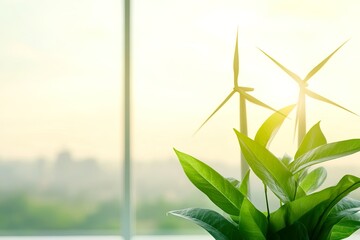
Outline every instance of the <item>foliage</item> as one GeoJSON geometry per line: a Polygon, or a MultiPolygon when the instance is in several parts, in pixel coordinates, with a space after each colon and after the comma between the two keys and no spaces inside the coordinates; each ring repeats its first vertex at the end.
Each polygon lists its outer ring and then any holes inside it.
{"type": "Polygon", "coordinates": [[[264,184],[267,205],[267,190],[269,189],[279,198],[280,204],[279,208],[271,213],[267,207],[267,212],[262,212],[254,206],[247,193],[246,186],[248,179],[248,173],[242,181],[225,178],[208,165],[185,153],[175,150],[185,173],[193,184],[225,213],[219,213],[212,210],[197,208],[193,208],[171,211],[170,214],[190,220],[206,230],[217,240],[266,239],[333,240],[346,238],[360,228],[360,202],[347,197],[349,193],[360,187],[360,178],[349,175],[344,176],[335,186],[328,187],[320,191],[316,191],[324,181],[326,174],[325,168],[321,167],[310,170],[312,166],[355,153],[360,151],[360,138],[328,143],[318,123],[308,131],[293,158],[279,159],[267,147],[275,133],[294,106],[288,106],[271,115],[259,129],[254,140],[235,130],[242,152],[252,171],[264,184]]]}
{"type": "MultiPolygon", "coordinates": [[[[0,199],[0,214],[5,217],[0,218],[0,236],[18,236],[22,235],[29,236],[37,236],[44,235],[48,236],[61,235],[101,235],[105,236],[109,235],[113,236],[118,235],[121,228],[119,217],[121,214],[121,200],[117,197],[113,197],[99,201],[94,201],[91,198],[82,200],[70,199],[60,195],[55,198],[35,193],[32,194],[20,192],[8,194],[3,193],[0,199]]],[[[163,210],[177,209],[183,206],[194,204],[211,208],[212,204],[205,199],[201,199],[195,194],[190,197],[183,198],[179,198],[175,201],[171,199],[167,199],[162,196],[152,199],[143,198],[136,206],[136,233],[142,235],[186,234],[201,234],[202,230],[187,222],[167,218],[163,210]]]]}
{"type": "Polygon", "coordinates": [[[70,234],[74,235],[99,234],[114,234],[118,233],[120,227],[119,222],[120,208],[119,199],[108,200],[100,203],[96,203],[89,201],[67,201],[63,199],[48,199],[37,196],[36,197],[25,194],[16,194],[0,198],[0,214],[6,217],[0,218],[0,235],[65,235],[70,234]]]}

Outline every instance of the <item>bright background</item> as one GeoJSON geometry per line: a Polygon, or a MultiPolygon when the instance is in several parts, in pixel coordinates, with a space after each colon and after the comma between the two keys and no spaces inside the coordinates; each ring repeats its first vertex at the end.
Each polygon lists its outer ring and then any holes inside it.
{"type": "Polygon", "coordinates": [[[123,42],[122,1],[94,1],[80,0],[72,1],[14,0],[2,0],[0,4],[0,29],[1,33],[0,46],[1,55],[0,60],[0,112],[1,118],[0,133],[1,157],[31,158],[35,156],[51,157],[63,148],[69,148],[78,156],[93,156],[113,161],[119,159],[120,105],[123,42]]]}
{"type": "MultiPolygon", "coordinates": [[[[212,159],[234,162],[238,154],[237,143],[231,128],[238,128],[238,113],[236,96],[194,137],[194,131],[232,89],[232,62],[236,30],[239,29],[240,73],[240,85],[255,87],[253,95],[277,109],[297,101],[297,86],[292,80],[262,54],[257,48],[263,49],[300,76],[305,76],[308,71],[346,40],[351,39],[325,66],[310,82],[310,89],[356,112],[360,112],[358,69],[360,45],[360,31],[358,27],[360,2],[354,1],[222,1],[173,1],[157,0],[147,1],[135,0],[133,4],[132,58],[134,127],[133,144],[134,159],[143,161],[173,159],[172,146],[212,159]]],[[[0,135],[1,155],[15,157],[51,156],[60,149],[69,148],[80,156],[89,155],[115,161],[123,156],[119,152],[121,124],[119,115],[122,96],[122,7],[120,1],[40,1],[2,0],[1,5],[1,57],[0,74],[1,120],[0,135]]],[[[360,130],[359,118],[342,110],[314,100],[308,99],[308,127],[320,120],[324,131],[330,140],[358,137],[360,130]]],[[[248,103],[250,136],[254,135],[255,131],[270,112],[248,103]]],[[[292,145],[294,117],[289,122],[287,145],[292,145]]]]}
{"type": "MultiPolygon", "coordinates": [[[[189,207],[179,197],[191,196],[190,202],[199,198],[183,174],[173,152],[173,147],[193,155],[214,166],[227,175],[239,177],[239,147],[232,129],[239,127],[237,95],[232,99],[194,136],[195,131],[209,115],[231,91],[233,82],[232,64],[236,32],[239,31],[240,72],[239,85],[254,87],[253,95],[277,109],[296,102],[298,93],[296,83],[256,48],[261,48],[303,78],[316,65],[346,40],[351,39],[309,82],[310,89],[359,114],[360,110],[360,69],[358,65],[360,61],[360,3],[356,0],[331,1],[289,0],[218,1],[132,0],[132,153],[138,219],[145,219],[137,228],[141,234],[150,234],[154,228],[169,229],[168,218],[163,220],[163,225],[154,223],[154,213],[145,211],[159,206],[164,209],[156,209],[158,215],[165,218],[165,212],[176,207],[189,207]]],[[[54,160],[54,156],[63,149],[69,150],[73,160],[93,158],[101,165],[118,169],[123,157],[123,13],[122,0],[0,0],[0,158],[5,161],[20,160],[24,163],[40,158],[54,160]]],[[[321,126],[329,142],[360,137],[360,117],[315,100],[307,99],[308,128],[321,120],[321,126]]],[[[293,153],[296,145],[294,134],[295,111],[286,122],[272,145],[272,150],[278,154],[293,153]]],[[[359,153],[341,160],[325,164],[329,169],[330,181],[335,182],[342,174],[349,173],[360,175],[359,153]]],[[[257,129],[272,112],[248,103],[249,136],[253,137],[257,129]]],[[[96,188],[90,184],[89,188],[93,195],[75,196],[82,200],[102,195],[96,192],[109,189],[108,183],[96,188]]],[[[118,195],[120,179],[113,177],[111,186],[118,195]]],[[[85,184],[90,181],[88,176],[82,174],[85,184]]],[[[117,205],[118,198],[111,203],[117,205]]],[[[93,182],[99,181],[92,175],[93,182]]]]}
{"type": "MultiPolygon", "coordinates": [[[[141,1],[137,0],[134,7],[133,62],[134,106],[134,159],[139,160],[168,159],[173,157],[172,146],[209,161],[219,161],[237,165],[239,153],[237,141],[232,129],[239,127],[238,110],[238,96],[233,97],[194,137],[193,134],[200,125],[231,91],[233,82],[232,65],[236,31],[239,30],[240,75],[239,85],[254,87],[253,95],[276,109],[297,102],[297,84],[256,48],[261,48],[303,78],[315,66],[346,40],[351,39],[309,82],[310,89],[356,112],[360,111],[359,91],[360,85],[358,79],[359,73],[360,31],[357,25],[360,17],[357,13],[360,7],[357,1],[217,1],[141,1]]],[[[329,141],[360,137],[360,118],[337,108],[315,100],[307,99],[308,128],[321,120],[321,126],[329,141]]],[[[274,144],[274,150],[282,155],[285,151],[292,153],[296,144],[294,140],[295,110],[274,144]]],[[[247,108],[248,114],[249,135],[254,136],[258,127],[272,113],[250,103],[247,108]]]]}

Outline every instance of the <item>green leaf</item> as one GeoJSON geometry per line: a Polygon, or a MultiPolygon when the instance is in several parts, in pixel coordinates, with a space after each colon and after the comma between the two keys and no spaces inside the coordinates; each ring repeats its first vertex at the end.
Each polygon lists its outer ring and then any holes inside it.
{"type": "Polygon", "coordinates": [[[319,122],[313,126],[308,132],[305,136],[299,148],[296,153],[294,158],[296,159],[300,156],[313,149],[319,146],[323,145],[327,143],[326,139],[320,128],[320,122],[319,122]]]}
{"type": "Polygon", "coordinates": [[[318,192],[300,198],[286,204],[270,215],[270,231],[275,233],[283,229],[287,226],[289,226],[298,221],[303,223],[311,234],[311,239],[321,239],[317,237],[321,236],[321,230],[326,219],[333,207],[347,195],[352,191],[360,187],[360,178],[346,174],[339,182],[336,186],[330,187],[318,192]]]}
{"type": "Polygon", "coordinates": [[[295,179],[299,182],[303,181],[303,179],[307,176],[308,172],[308,169],[303,169],[305,170],[300,171],[295,174],[294,175],[295,179]]]}
{"type": "Polygon", "coordinates": [[[350,215],[345,216],[339,223],[334,226],[331,233],[330,240],[337,240],[344,239],[351,236],[355,232],[360,229],[360,212],[357,212],[357,213],[350,215]]]}
{"type": "Polygon", "coordinates": [[[241,182],[234,178],[230,177],[226,178],[232,185],[240,191],[243,195],[244,196],[248,197],[248,190],[249,182],[250,170],[248,170],[245,175],[242,181],[241,182]]]}
{"type": "Polygon", "coordinates": [[[285,107],[274,113],[264,122],[257,132],[254,140],[263,146],[267,147],[270,143],[272,139],[275,135],[282,124],[290,112],[294,109],[295,105],[290,105],[286,107],[285,107]]]}
{"type": "Polygon", "coordinates": [[[289,166],[289,165],[293,159],[292,158],[292,157],[285,153],[283,157],[280,159],[283,163],[285,166],[289,166]]]}
{"type": "Polygon", "coordinates": [[[231,215],[239,215],[241,205],[244,197],[237,188],[236,188],[226,179],[217,172],[207,165],[191,156],[181,152],[174,149],[186,174],[189,179],[197,188],[208,196],[211,201],[221,209],[227,213],[231,215]]]}
{"type": "MultiPolygon", "coordinates": [[[[324,209],[317,222],[315,230],[313,235],[314,239],[318,239],[316,238],[323,233],[321,232],[327,229],[324,228],[324,223],[325,223],[329,214],[333,209],[335,205],[336,205],[350,193],[360,187],[360,178],[353,176],[349,175],[345,175],[335,187],[330,198],[325,202],[319,205],[318,206],[317,212],[321,212],[322,209],[324,209]]],[[[309,216],[310,219],[313,216],[309,216]]]]}
{"type": "Polygon", "coordinates": [[[239,187],[240,192],[245,196],[249,196],[248,190],[249,192],[248,186],[249,188],[249,184],[250,168],[246,173],[239,187]]]}
{"type": "Polygon", "coordinates": [[[308,73],[304,80],[305,81],[307,81],[321,69],[334,54],[348,41],[346,41],[342,44],[334,51],[327,57],[315,67],[308,73]]]}
{"type": "Polygon", "coordinates": [[[325,144],[318,147],[309,151],[301,156],[297,159],[290,163],[289,168],[290,166],[290,171],[294,174],[300,171],[313,165],[327,161],[345,156],[350,155],[359,151],[360,151],[360,139],[352,139],[331,143],[325,144]]]}
{"type": "Polygon", "coordinates": [[[328,239],[330,234],[332,239],[342,239],[349,236],[354,232],[360,227],[360,216],[357,214],[360,210],[360,201],[356,200],[346,197],[339,202],[335,205],[326,219],[322,227],[321,233],[319,237],[320,238],[328,239]],[[354,218],[355,213],[357,217],[357,222],[354,218]]]}
{"type": "Polygon", "coordinates": [[[240,181],[232,177],[228,177],[226,178],[235,188],[239,189],[240,187],[240,183],[241,185],[240,181]]]}
{"type": "Polygon", "coordinates": [[[241,207],[240,213],[239,224],[239,228],[242,236],[246,239],[266,240],[267,230],[267,220],[265,215],[253,206],[253,204],[246,198],[245,198],[241,207]]]}
{"type": "Polygon", "coordinates": [[[235,130],[239,141],[242,153],[249,165],[253,171],[274,193],[283,202],[288,202],[294,199],[295,195],[295,191],[296,183],[291,173],[284,164],[263,146],[253,140],[252,140],[245,135],[235,130]]]}
{"type": "Polygon", "coordinates": [[[285,239],[298,240],[309,240],[309,237],[307,229],[304,224],[303,224],[300,222],[296,222],[289,226],[288,226],[277,233],[276,232],[276,237],[272,237],[271,239],[277,239],[281,240],[285,239]]]}
{"type": "Polygon", "coordinates": [[[230,222],[220,214],[212,210],[197,208],[191,208],[187,209],[179,210],[169,212],[169,214],[183,218],[191,221],[195,223],[207,231],[217,240],[229,240],[238,239],[240,240],[245,239],[240,234],[240,232],[236,226],[230,222]]]}
{"type": "Polygon", "coordinates": [[[325,180],[327,176],[327,172],[325,168],[321,167],[315,169],[306,175],[300,183],[300,185],[305,192],[308,193],[312,192],[319,188],[325,180]]]}

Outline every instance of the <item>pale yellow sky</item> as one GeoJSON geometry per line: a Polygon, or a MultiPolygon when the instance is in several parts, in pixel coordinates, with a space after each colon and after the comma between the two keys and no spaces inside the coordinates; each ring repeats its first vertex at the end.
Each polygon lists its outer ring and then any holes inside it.
{"type": "MultiPolygon", "coordinates": [[[[262,54],[256,47],[262,48],[293,71],[303,77],[318,63],[347,39],[352,38],[309,83],[311,89],[356,112],[360,112],[359,89],[359,75],[360,31],[358,26],[360,5],[355,1],[282,1],[194,1],[135,1],[134,46],[135,124],[134,155],[136,159],[164,159],[173,157],[172,146],[207,161],[223,161],[236,163],[239,155],[237,141],[231,128],[238,128],[238,100],[232,99],[195,137],[191,135],[232,89],[232,62],[236,29],[239,28],[240,74],[240,84],[255,87],[254,96],[277,108],[296,102],[297,96],[297,86],[292,80],[262,54]]],[[[321,119],[321,125],[330,142],[346,138],[358,138],[360,133],[360,119],[344,111],[313,100],[308,100],[308,127],[321,119]]],[[[293,114],[274,143],[274,150],[280,154],[293,151],[293,136],[295,115],[293,114]]],[[[256,130],[270,113],[249,103],[249,135],[254,136],[256,130]]]]}
{"type": "MultiPolygon", "coordinates": [[[[260,53],[257,47],[264,50],[302,77],[314,66],[347,39],[351,39],[308,84],[311,89],[360,114],[359,80],[360,32],[360,3],[356,1],[306,1],[270,0],[246,1],[134,0],[132,15],[133,24],[132,45],[133,107],[133,159],[138,160],[159,160],[174,159],[173,147],[192,154],[206,161],[224,161],[237,164],[239,150],[232,128],[238,128],[237,98],[232,99],[197,135],[192,136],[195,130],[232,89],[232,62],[236,30],[239,29],[240,73],[239,84],[256,88],[252,94],[277,109],[297,100],[297,85],[276,66],[260,53]]],[[[0,2],[1,29],[0,86],[0,141],[1,149],[0,156],[28,158],[43,156],[50,158],[59,150],[67,147],[78,157],[94,156],[105,161],[114,161],[122,157],[122,62],[123,31],[122,20],[122,2],[113,0],[40,1],[4,0],[0,2]]],[[[360,137],[360,119],[344,111],[313,100],[308,100],[308,127],[320,120],[325,134],[331,141],[360,137]]],[[[274,150],[278,153],[293,151],[293,130],[295,116],[293,113],[274,143],[274,150]]],[[[249,133],[251,137],[270,112],[248,103],[249,133]]]]}
{"type": "Polygon", "coordinates": [[[74,1],[4,0],[0,2],[1,30],[0,48],[1,52],[0,77],[0,113],[1,117],[0,134],[1,158],[32,158],[40,156],[51,158],[60,150],[67,147],[78,157],[94,156],[106,160],[119,159],[120,125],[120,102],[122,54],[122,9],[120,1],[98,1],[78,0],[74,1]]]}

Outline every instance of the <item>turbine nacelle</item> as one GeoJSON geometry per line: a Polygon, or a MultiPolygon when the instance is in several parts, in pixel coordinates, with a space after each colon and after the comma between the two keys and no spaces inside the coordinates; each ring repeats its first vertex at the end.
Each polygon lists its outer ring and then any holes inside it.
{"type": "Polygon", "coordinates": [[[303,81],[298,82],[298,84],[301,90],[302,89],[309,87],[308,86],[308,85],[307,81],[301,80],[303,81]]]}
{"type": "Polygon", "coordinates": [[[254,88],[248,87],[243,87],[238,85],[239,65],[238,41],[238,31],[236,35],[236,40],[234,54],[233,64],[234,82],[234,86],[232,90],[215,110],[210,115],[201,125],[196,131],[195,133],[199,131],[208,121],[210,119],[217,113],[217,111],[221,109],[233,95],[237,93],[239,94],[241,99],[243,99],[243,105],[245,106],[240,106],[239,111],[240,109],[240,115],[242,115],[244,119],[239,121],[243,121],[244,126],[247,126],[246,120],[246,116],[245,101],[248,101],[261,107],[266,108],[275,112],[277,112],[276,110],[268,105],[247,93],[247,92],[254,91],[254,88]]]}

